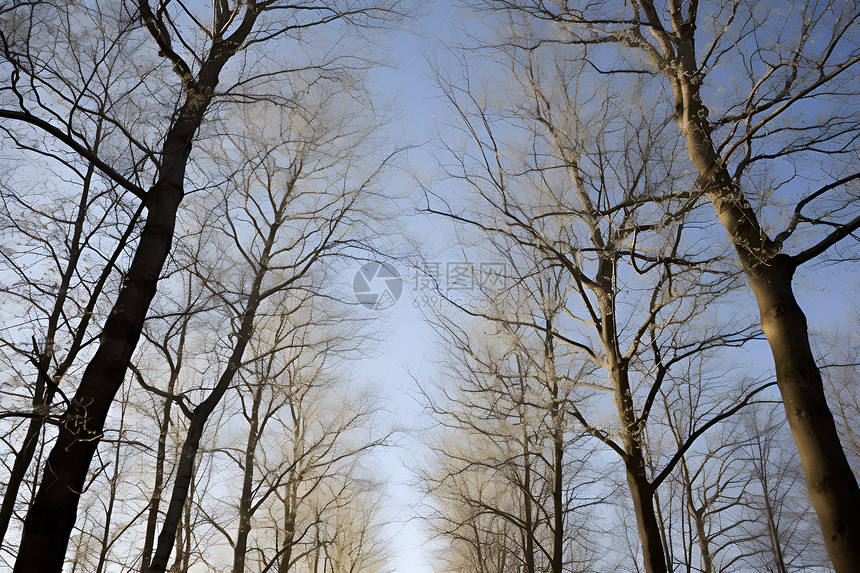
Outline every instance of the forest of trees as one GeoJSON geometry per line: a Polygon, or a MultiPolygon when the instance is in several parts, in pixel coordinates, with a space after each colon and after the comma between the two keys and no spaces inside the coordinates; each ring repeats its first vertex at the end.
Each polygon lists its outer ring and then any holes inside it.
{"type": "Polygon", "coordinates": [[[612,0],[590,4],[558,0],[462,0],[430,6],[408,0],[37,0],[0,0],[0,462],[0,571],[35,572],[385,573],[396,570],[399,525],[392,522],[393,489],[408,487],[409,513],[425,538],[426,566],[439,573],[860,571],[860,313],[847,304],[832,325],[798,302],[799,288],[856,292],[860,199],[860,4],[826,0],[768,5],[738,0],[612,0]],[[428,366],[410,373],[407,396],[395,396],[361,367],[385,341],[387,318],[350,292],[356,268],[371,261],[414,272],[435,303],[414,299],[435,344],[411,350],[428,366]],[[408,130],[402,88],[390,80],[402,36],[415,37],[432,125],[423,134],[408,130]],[[439,280],[432,267],[440,261],[469,261],[468,290],[439,280]],[[408,485],[391,483],[396,454],[409,472],[408,485]]]}

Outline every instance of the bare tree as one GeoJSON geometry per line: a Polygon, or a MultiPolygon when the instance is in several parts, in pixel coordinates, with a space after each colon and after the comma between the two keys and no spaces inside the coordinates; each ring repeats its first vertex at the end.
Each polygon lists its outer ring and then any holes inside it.
{"type": "MultiPolygon", "coordinates": [[[[429,435],[433,461],[421,467],[420,482],[430,497],[430,527],[441,543],[451,543],[453,550],[439,565],[453,570],[543,571],[585,570],[592,565],[594,528],[586,525],[591,508],[600,504],[605,496],[598,472],[588,465],[594,449],[582,444],[584,433],[568,413],[575,375],[570,374],[568,360],[557,366],[552,333],[537,337],[533,330],[508,324],[480,322],[464,328],[456,313],[450,316],[438,311],[431,318],[439,335],[442,373],[437,388],[424,390],[425,407],[442,430],[429,435]]],[[[550,324],[561,312],[563,283],[556,274],[517,281],[519,306],[532,308],[550,324]]]]}
{"type": "Polygon", "coordinates": [[[828,568],[826,549],[815,533],[816,526],[812,511],[806,501],[802,472],[792,458],[796,458],[798,453],[787,448],[785,420],[774,407],[766,405],[747,411],[744,416],[744,429],[748,436],[741,451],[741,458],[752,477],[752,487],[747,487],[744,493],[745,504],[750,513],[744,523],[750,549],[744,560],[748,565],[757,569],[781,573],[793,570],[828,568]]]}
{"type": "Polygon", "coordinates": [[[855,421],[860,418],[860,393],[857,388],[856,380],[860,377],[860,358],[857,353],[860,346],[860,333],[857,326],[860,322],[857,308],[844,308],[847,324],[843,326],[821,328],[815,339],[816,354],[821,357],[822,370],[829,402],[834,405],[835,419],[856,476],[860,471],[860,433],[857,429],[855,421]]]}
{"type": "Polygon", "coordinates": [[[284,111],[262,105],[258,121],[246,117],[247,133],[224,146],[224,155],[241,154],[244,160],[239,170],[230,173],[217,206],[198,223],[202,240],[214,244],[226,241],[212,267],[203,259],[191,262],[204,285],[224,308],[223,324],[229,324],[232,333],[220,355],[227,357],[213,387],[197,405],[182,409],[190,420],[176,472],[173,491],[149,571],[164,571],[175,540],[177,528],[194,471],[197,450],[207,421],[221,402],[243,364],[245,351],[261,321],[265,324],[267,316],[292,314],[298,304],[307,304],[311,296],[285,297],[282,293],[292,290],[314,292],[313,284],[326,276],[322,273],[309,274],[326,259],[360,240],[358,233],[344,241],[342,228],[365,215],[366,195],[372,191],[383,164],[368,167],[360,156],[372,132],[360,114],[348,117],[337,112],[349,108],[348,97],[308,87],[311,95],[295,110],[284,111]]]}
{"type": "MultiPolygon", "coordinates": [[[[99,343],[59,424],[60,434],[52,450],[38,492],[25,522],[15,570],[60,571],[81,490],[109,409],[124,378],[171,246],[178,208],[185,195],[186,173],[197,133],[216,100],[229,106],[260,98],[288,100],[291,94],[272,96],[265,84],[311,67],[322,80],[338,80],[338,72],[327,74],[333,62],[343,57],[336,41],[321,52],[311,49],[307,31],[320,28],[377,26],[396,15],[389,4],[333,5],[308,3],[298,7],[276,2],[215,2],[209,15],[172,2],[160,2],[154,7],[144,1],[115,3],[109,10],[96,3],[76,7],[60,2],[33,3],[21,1],[6,5],[2,14],[3,69],[8,75],[0,117],[25,124],[60,146],[81,156],[117,185],[138,197],[147,208],[147,217],[132,260],[99,338],[99,343]],[[89,88],[92,77],[101,80],[114,65],[140,72],[135,81],[112,83],[109,124],[116,129],[118,141],[106,154],[97,153],[91,145],[93,126],[101,115],[89,88]],[[103,54],[87,61],[88,74],[82,84],[65,58],[79,47],[76,39],[93,30],[109,39],[103,54]],[[139,108],[135,101],[157,96],[165,105],[160,112],[136,124],[126,122],[122,112],[139,108]],[[292,61],[284,56],[274,69],[266,63],[278,42],[300,42],[309,49],[292,51],[292,61]],[[135,67],[141,51],[145,53],[143,69],[135,67]],[[227,66],[241,52],[242,65],[227,66]],[[150,65],[156,51],[164,64],[150,65]],[[229,79],[226,89],[219,84],[222,74],[229,79]],[[316,61],[301,61],[301,52],[316,61]],[[154,184],[140,183],[151,176],[154,184]]],[[[347,61],[338,62],[339,70],[351,67],[347,61]]]]}
{"type": "MultiPolygon", "coordinates": [[[[349,433],[360,430],[375,413],[373,404],[358,407],[345,423],[330,426],[318,441],[305,449],[303,434],[306,430],[303,408],[305,402],[320,399],[338,384],[340,364],[356,351],[358,320],[349,328],[342,315],[326,313],[319,301],[312,305],[301,302],[294,304],[299,310],[269,319],[270,324],[256,335],[254,358],[242,374],[244,384],[240,388],[243,417],[249,426],[244,450],[236,451],[235,458],[242,472],[242,486],[237,505],[238,522],[233,549],[233,572],[245,571],[251,536],[256,514],[281,495],[288,500],[283,509],[285,517],[281,532],[286,538],[295,533],[299,489],[309,470],[308,458],[316,454],[318,448],[329,449],[329,462],[340,455],[343,459],[364,454],[383,444],[387,436],[384,431],[376,438],[350,445],[336,443],[349,440],[349,433]],[[267,435],[281,436],[285,431],[294,443],[292,450],[281,445],[272,451],[283,451],[286,455],[278,457],[264,448],[278,444],[267,435]]],[[[289,563],[292,556],[289,549],[282,554],[283,563],[289,563]]],[[[352,504],[352,499],[342,499],[343,503],[352,504]]]]}
{"type": "MultiPolygon", "coordinates": [[[[697,443],[679,464],[679,471],[660,491],[661,509],[668,546],[674,549],[674,563],[680,568],[713,572],[747,568],[758,570],[779,571],[829,569],[826,550],[816,531],[814,513],[802,490],[802,472],[795,462],[784,418],[779,410],[778,399],[772,403],[755,405],[737,417],[735,423],[697,443]]],[[[683,439],[692,420],[681,415],[664,419],[677,439],[683,439]]]]}
{"type": "Polygon", "coordinates": [[[329,523],[333,524],[336,532],[329,553],[332,563],[331,572],[336,573],[388,573],[392,571],[388,559],[388,543],[381,533],[382,524],[380,520],[382,491],[357,491],[352,495],[350,503],[338,508],[329,523]]]}
{"type": "MultiPolygon", "coordinates": [[[[4,414],[14,418],[16,410],[27,421],[20,444],[15,450],[0,510],[0,547],[4,540],[14,513],[19,490],[29,470],[57,393],[66,401],[62,385],[80,353],[85,352],[92,342],[91,329],[98,327],[105,313],[101,295],[118,273],[117,265],[133,235],[142,207],[130,206],[128,200],[100,178],[92,163],[81,165],[61,155],[39,150],[20,142],[18,146],[42,171],[80,190],[77,199],[58,195],[43,187],[43,178],[34,183],[23,181],[23,174],[11,174],[5,178],[0,193],[6,215],[3,219],[3,230],[6,241],[2,254],[3,287],[9,311],[14,307],[22,312],[1,333],[7,371],[16,372],[4,414]],[[10,408],[22,390],[31,394],[29,407],[10,408]],[[34,380],[22,385],[21,380],[34,380]]],[[[8,140],[17,141],[16,134],[6,127],[8,140]]],[[[96,149],[102,140],[98,134],[94,142],[96,149]]]]}
{"type": "Polygon", "coordinates": [[[550,321],[523,308],[501,315],[471,311],[482,318],[529,327],[570,348],[605,371],[608,381],[589,378],[583,388],[600,388],[615,404],[618,422],[609,426],[595,410],[599,402],[584,396],[572,403],[569,414],[622,461],[637,521],[646,571],[666,571],[668,567],[654,495],[698,437],[748,404],[771,383],[748,379],[721,393],[711,386],[699,400],[697,423],[676,450],[653,450],[648,441],[649,421],[659,415],[661,394],[685,392],[677,371],[690,372],[685,366],[720,348],[741,345],[756,335],[740,313],[724,323],[711,312],[733,287],[735,273],[701,237],[685,241],[684,226],[698,226],[695,197],[689,193],[690,177],[675,168],[672,140],[665,132],[670,120],[650,112],[630,118],[627,101],[642,97],[638,92],[623,94],[610,86],[592,93],[579,88],[582,72],[561,58],[546,64],[535,54],[526,50],[497,53],[502,65],[492,71],[508,70],[503,98],[489,98],[469,65],[463,78],[440,82],[459,122],[456,128],[466,137],[447,139],[449,157],[454,158],[447,174],[474,190],[474,201],[430,194],[428,212],[438,214],[488,238],[497,254],[519,253],[513,263],[515,282],[556,267],[567,275],[569,297],[564,298],[564,321],[550,321]],[[522,89],[518,98],[511,85],[522,89]]]}
{"type": "Polygon", "coordinates": [[[243,527],[255,529],[255,536],[249,539],[245,561],[254,563],[261,571],[276,571],[283,573],[297,569],[304,563],[308,569],[318,566],[326,546],[337,540],[341,543],[356,543],[357,558],[366,553],[369,559],[381,558],[381,538],[376,518],[368,514],[357,532],[353,526],[361,525],[361,519],[354,524],[342,521],[342,516],[360,510],[368,497],[373,498],[380,490],[367,465],[375,450],[386,443],[390,432],[380,431],[377,404],[372,392],[353,390],[354,400],[348,403],[340,399],[341,393],[351,387],[336,366],[331,370],[315,360],[327,360],[324,351],[310,362],[307,355],[290,364],[279,381],[269,382],[270,404],[283,403],[283,407],[272,413],[267,432],[254,456],[253,484],[250,498],[241,498],[240,503],[247,503],[249,523],[243,527]],[[365,539],[354,539],[363,532],[365,539]],[[280,391],[288,398],[284,404],[280,391]],[[268,444],[268,454],[262,444],[268,444]]]}
{"type": "MultiPolygon", "coordinates": [[[[770,10],[736,1],[697,2],[617,2],[581,6],[526,0],[493,0],[469,3],[482,10],[495,11],[511,34],[496,42],[505,49],[545,47],[582,62],[595,72],[594,81],[616,75],[653,85],[644,107],[653,105],[670,112],[697,175],[696,190],[710,201],[735,248],[759,308],[761,325],[770,344],[782,398],[830,556],[838,572],[860,570],[860,490],[847,461],[824,393],[820,371],[810,348],[806,318],[791,289],[796,269],[846,242],[860,226],[856,195],[857,168],[858,92],[854,79],[860,58],[856,37],[857,5],[838,2],[787,3],[770,10]]],[[[853,258],[849,251],[835,258],[853,258]]]]}
{"type": "MultiPolygon", "coordinates": [[[[691,448],[679,462],[678,470],[660,491],[662,523],[667,546],[673,550],[673,563],[687,570],[700,570],[705,573],[729,570],[739,561],[747,556],[743,543],[747,538],[744,528],[747,515],[741,515],[746,493],[753,479],[752,473],[744,467],[742,450],[746,444],[734,426],[728,426],[691,448]]],[[[675,442],[680,444],[689,431],[694,415],[686,417],[677,411],[679,415],[665,418],[675,442]]]]}

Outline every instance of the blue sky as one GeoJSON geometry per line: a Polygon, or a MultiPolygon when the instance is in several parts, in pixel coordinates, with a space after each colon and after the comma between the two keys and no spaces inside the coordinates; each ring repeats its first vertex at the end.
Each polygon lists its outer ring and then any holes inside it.
{"type": "MultiPolygon", "coordinates": [[[[425,381],[435,375],[435,369],[431,358],[434,347],[433,332],[422,320],[420,293],[415,293],[411,270],[403,264],[391,261],[403,276],[405,288],[401,299],[390,309],[379,311],[380,329],[389,333],[374,355],[365,359],[359,367],[359,372],[384,388],[400,423],[414,427],[421,425],[421,409],[413,398],[416,378],[425,381]]],[[[457,27],[449,2],[440,1],[424,5],[422,17],[412,23],[413,29],[396,33],[391,54],[395,67],[377,72],[377,89],[387,95],[397,94],[401,121],[408,140],[420,146],[433,136],[435,122],[447,113],[432,82],[429,60],[433,60],[440,50],[439,37],[451,33],[457,27]]],[[[420,521],[414,519],[416,507],[422,496],[409,485],[411,475],[408,467],[417,445],[415,435],[407,431],[399,436],[400,449],[382,454],[380,471],[391,479],[388,511],[391,516],[392,551],[396,570],[401,573],[425,573],[431,571],[433,546],[426,546],[420,521]]],[[[842,324],[856,300],[860,299],[860,270],[834,266],[808,265],[799,271],[795,286],[799,301],[806,312],[813,332],[842,324]]],[[[434,171],[432,158],[425,149],[418,148],[408,153],[407,172],[400,173],[391,180],[408,198],[416,186],[415,178],[432,178],[434,171]]],[[[445,249],[445,230],[438,223],[421,216],[408,216],[403,224],[411,235],[440,253],[445,249]]],[[[772,369],[772,363],[766,342],[752,345],[747,355],[763,369],[772,369]]],[[[442,254],[435,258],[441,261],[457,260],[456,256],[442,254]]],[[[408,213],[410,205],[404,205],[404,213],[408,213]]]]}

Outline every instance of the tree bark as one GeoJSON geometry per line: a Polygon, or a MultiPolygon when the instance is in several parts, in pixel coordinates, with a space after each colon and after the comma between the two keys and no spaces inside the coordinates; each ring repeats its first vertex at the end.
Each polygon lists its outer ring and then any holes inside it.
{"type": "Polygon", "coordinates": [[[801,458],[811,500],[818,516],[827,548],[836,571],[840,573],[860,570],[860,489],[844,454],[832,414],[827,405],[821,376],[809,344],[806,317],[795,300],[791,287],[791,275],[794,270],[787,257],[778,254],[766,271],[750,278],[759,306],[762,319],[762,327],[772,350],[778,383],[789,424],[801,458]]]}
{"type": "Polygon", "coordinates": [[[177,531],[190,490],[195,471],[196,456],[205,426],[211,414],[228,388],[241,362],[242,356],[253,331],[251,326],[256,309],[256,303],[253,310],[248,310],[243,318],[243,327],[227,367],[220,378],[217,386],[207,398],[193,413],[183,446],[169,505],[164,520],[152,562],[147,573],[163,573],[167,568],[169,558],[175,544],[177,531]],[[242,337],[242,331],[247,331],[246,335],[242,337]]]}
{"type": "Polygon", "coordinates": [[[184,177],[193,139],[211,99],[221,69],[229,57],[225,55],[220,62],[208,62],[201,74],[201,83],[189,92],[165,140],[159,179],[146,196],[147,218],[133,260],[101,335],[99,347],[84,372],[79,386],[60,422],[59,436],[47,460],[45,470],[34,502],[25,520],[15,573],[44,572],[60,572],[89,466],[102,434],[104,423],[115,396],[122,384],[131,358],[141,334],[145,317],[156,290],[158,280],[171,247],[178,207],[184,196],[184,177]]]}
{"type": "MultiPolygon", "coordinates": [[[[526,420],[526,400],[528,383],[520,357],[516,357],[519,386],[516,399],[517,403],[515,411],[519,420],[521,445],[521,451],[518,457],[522,457],[522,482],[515,483],[523,497],[522,506],[521,524],[514,522],[518,530],[520,538],[520,548],[523,553],[521,570],[525,573],[535,573],[536,569],[535,556],[535,544],[536,526],[534,520],[532,481],[532,454],[530,446],[530,427],[526,420]]],[[[515,470],[514,475],[520,473],[515,470]]]]}
{"type": "Polygon", "coordinates": [[[616,386],[620,395],[618,407],[624,429],[623,440],[626,454],[625,467],[628,485],[636,516],[639,535],[641,540],[645,570],[649,573],[667,573],[668,571],[659,523],[654,502],[654,488],[647,479],[645,459],[636,423],[632,414],[632,403],[626,371],[616,370],[613,377],[617,379],[616,386]]]}
{"type": "Polygon", "coordinates": [[[615,262],[604,258],[599,265],[597,281],[603,291],[598,295],[601,318],[601,338],[607,357],[620,422],[625,453],[624,462],[629,489],[637,520],[637,526],[642,546],[644,565],[647,573],[667,573],[668,571],[659,523],[654,502],[654,488],[647,479],[646,466],[642,443],[642,432],[635,414],[632,394],[626,364],[618,347],[615,313],[612,285],[612,270],[615,262]]]}
{"type": "Polygon", "coordinates": [[[827,405],[820,371],[810,348],[807,321],[792,291],[792,278],[797,264],[788,255],[782,254],[761,228],[756,214],[724,164],[719,161],[707,121],[707,108],[703,105],[697,84],[689,80],[696,77],[682,67],[673,81],[676,106],[675,120],[687,141],[689,157],[700,175],[700,183],[705,194],[712,203],[738,254],[759,308],[762,329],[771,348],[779,388],[790,427],[799,452],[811,499],[819,520],[829,555],[837,573],[852,573],[860,570],[860,489],[844,453],[832,414],[827,405]]]}
{"type": "Polygon", "coordinates": [[[254,392],[250,422],[250,426],[245,455],[242,493],[239,503],[239,523],[234,550],[233,573],[245,573],[245,556],[247,552],[247,541],[251,528],[250,524],[251,518],[252,495],[255,455],[259,439],[259,411],[264,386],[263,381],[259,380],[254,392]]]}
{"type": "MultiPolygon", "coordinates": [[[[156,291],[159,278],[171,248],[178,208],[184,196],[185,171],[195,135],[212,100],[223,67],[237,51],[248,36],[259,14],[259,8],[253,4],[248,7],[236,30],[227,39],[222,36],[223,30],[214,35],[209,55],[202,62],[196,79],[191,77],[189,67],[169,48],[169,38],[164,36],[146,0],[139,0],[141,18],[164,53],[173,58],[174,68],[182,80],[186,97],[165,137],[157,180],[144,199],[148,214],[130,267],[100,336],[99,346],[83,373],[79,387],[61,419],[58,438],[48,457],[38,492],[25,521],[14,573],[61,572],[70,535],[76,519],[77,507],[92,458],[100,439],[108,412],[127,372],[130,360],[142,332],[144,320],[156,291]]],[[[236,15],[215,11],[216,27],[228,28],[224,23],[236,15]]]]}
{"type": "MultiPolygon", "coordinates": [[[[172,400],[166,399],[163,407],[161,423],[159,427],[159,437],[156,458],[156,464],[153,488],[148,515],[142,557],[141,572],[146,573],[149,569],[151,562],[160,507],[164,486],[164,468],[166,460],[166,447],[167,435],[170,425],[170,417],[172,406],[172,400]]],[[[176,375],[172,375],[167,390],[169,394],[173,393],[176,379],[176,375]]]]}
{"type": "Polygon", "coordinates": [[[56,393],[57,383],[71,366],[82,344],[96,304],[119,256],[127,244],[142,210],[138,209],[122,235],[113,253],[94,286],[66,356],[56,368],[53,375],[49,375],[49,369],[56,356],[55,341],[63,308],[67,301],[71,280],[75,273],[82,251],[81,243],[89,198],[89,191],[95,167],[90,164],[84,178],[78,212],[70,247],[68,264],[63,274],[53,308],[48,320],[44,347],[38,357],[38,369],[35,386],[32,412],[35,416],[30,419],[21,448],[16,455],[0,508],[0,548],[10,523],[19,491],[39,444],[39,437],[45,425],[45,417],[56,393]]]}

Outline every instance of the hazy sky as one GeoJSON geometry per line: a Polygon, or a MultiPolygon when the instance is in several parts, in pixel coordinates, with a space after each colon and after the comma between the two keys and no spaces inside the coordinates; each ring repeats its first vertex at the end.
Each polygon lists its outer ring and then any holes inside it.
{"type": "MultiPolygon", "coordinates": [[[[359,372],[384,388],[401,423],[413,429],[423,424],[420,407],[414,399],[415,383],[413,376],[424,382],[433,378],[435,371],[432,358],[434,340],[432,331],[423,321],[419,307],[425,303],[417,291],[413,272],[402,263],[388,261],[402,276],[404,287],[402,295],[395,305],[385,310],[366,310],[380,316],[379,330],[389,332],[373,357],[366,358],[359,367],[359,372]]],[[[422,5],[423,15],[412,23],[413,30],[396,33],[391,56],[397,68],[377,72],[378,89],[388,95],[398,94],[399,118],[411,143],[420,144],[432,140],[435,124],[447,114],[431,80],[431,63],[445,54],[439,38],[451,38],[458,27],[456,12],[445,0],[422,5]]],[[[411,456],[420,455],[420,446],[415,434],[407,431],[398,437],[400,448],[383,454],[380,473],[390,478],[390,512],[395,520],[389,530],[394,536],[391,547],[396,570],[401,573],[429,573],[433,548],[423,546],[422,524],[413,517],[421,494],[409,487],[411,456]]],[[[812,331],[842,324],[854,300],[860,300],[860,269],[808,266],[799,270],[796,290],[799,301],[809,317],[812,331]]],[[[417,187],[413,177],[430,176],[434,170],[427,146],[409,152],[409,173],[400,173],[391,180],[410,201],[420,196],[411,192],[417,187]]],[[[422,237],[431,250],[441,251],[445,246],[445,228],[443,223],[412,215],[404,223],[410,235],[422,237]]],[[[765,342],[750,346],[750,359],[772,371],[772,361],[765,342]]],[[[443,265],[457,262],[463,257],[439,255],[434,259],[443,265]]],[[[408,213],[411,205],[404,205],[403,213],[408,213]]],[[[351,283],[353,275],[343,279],[351,283]]]]}

